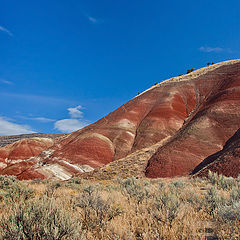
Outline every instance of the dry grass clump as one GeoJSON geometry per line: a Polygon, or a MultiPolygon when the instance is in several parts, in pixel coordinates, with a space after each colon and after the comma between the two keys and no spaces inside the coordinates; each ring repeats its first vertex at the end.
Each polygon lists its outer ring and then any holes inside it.
{"type": "Polygon", "coordinates": [[[12,177],[0,176],[0,239],[124,239],[128,240],[153,239],[210,239],[210,237],[217,239],[240,239],[239,221],[240,217],[240,177],[236,179],[227,178],[214,174],[210,174],[208,179],[197,179],[151,180],[134,178],[120,179],[104,182],[92,182],[78,178],[74,178],[66,182],[34,181],[27,181],[21,182],[12,177]]]}

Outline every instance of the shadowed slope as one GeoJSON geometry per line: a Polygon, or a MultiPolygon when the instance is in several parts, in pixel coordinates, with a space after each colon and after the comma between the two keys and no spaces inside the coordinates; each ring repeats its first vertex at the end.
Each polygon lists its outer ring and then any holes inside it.
{"type": "Polygon", "coordinates": [[[230,177],[237,177],[240,173],[240,129],[238,129],[236,133],[227,141],[222,150],[208,157],[203,161],[193,170],[192,174],[196,176],[205,177],[207,177],[209,171],[216,172],[223,175],[230,177]]]}

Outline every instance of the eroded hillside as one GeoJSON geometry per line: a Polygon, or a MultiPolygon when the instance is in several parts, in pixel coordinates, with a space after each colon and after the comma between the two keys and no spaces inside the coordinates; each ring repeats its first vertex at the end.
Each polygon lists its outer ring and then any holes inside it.
{"type": "MultiPolygon", "coordinates": [[[[58,140],[50,147],[35,157],[24,162],[18,175],[22,180],[28,176],[46,178],[67,179],[76,174],[87,172],[97,169],[90,176],[98,175],[101,171],[106,175],[111,175],[109,169],[113,172],[112,176],[116,176],[121,172],[138,173],[134,175],[152,177],[170,177],[188,175],[207,157],[221,150],[227,141],[240,127],[239,119],[240,115],[240,60],[235,60],[220,63],[200,69],[191,73],[164,81],[152,87],[129,101],[113,112],[96,122],[80,130],[67,135],[58,140]]],[[[1,174],[14,174],[13,169],[20,168],[14,164],[2,170],[1,174]]]]}

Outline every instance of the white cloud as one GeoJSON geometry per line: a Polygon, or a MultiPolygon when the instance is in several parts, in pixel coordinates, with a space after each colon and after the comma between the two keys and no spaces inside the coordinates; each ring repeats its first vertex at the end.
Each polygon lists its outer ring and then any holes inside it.
{"type": "Polygon", "coordinates": [[[90,16],[88,16],[88,20],[93,23],[97,23],[99,21],[95,18],[90,16]]]}
{"type": "Polygon", "coordinates": [[[59,120],[55,122],[54,127],[56,129],[64,133],[69,133],[80,129],[84,127],[88,124],[83,118],[83,112],[79,110],[84,108],[80,105],[78,105],[78,106],[70,108],[67,109],[70,117],[71,118],[59,120]]]}
{"type": "Polygon", "coordinates": [[[79,105],[74,108],[69,108],[67,109],[69,112],[70,117],[73,118],[82,118],[83,116],[83,112],[79,110],[82,109],[83,109],[81,105],[79,105]]]}
{"type": "Polygon", "coordinates": [[[8,136],[9,135],[15,135],[22,134],[35,133],[30,127],[26,125],[22,125],[18,124],[12,122],[6,118],[2,117],[0,117],[0,135],[8,136]]]}
{"type": "Polygon", "coordinates": [[[0,26],[0,31],[7,33],[8,35],[12,37],[14,35],[11,33],[12,32],[2,26],[0,26]]]}
{"type": "Polygon", "coordinates": [[[19,99],[22,99],[26,101],[37,102],[37,103],[41,102],[43,104],[49,104],[53,105],[60,104],[73,104],[74,101],[66,99],[49,96],[34,95],[24,94],[13,93],[5,92],[0,92],[1,97],[2,96],[19,99]]]}
{"type": "Polygon", "coordinates": [[[56,121],[54,125],[54,128],[64,133],[68,133],[79,130],[80,129],[86,126],[86,123],[84,123],[77,119],[61,119],[63,120],[56,121]]]}
{"type": "Polygon", "coordinates": [[[224,49],[220,47],[203,47],[203,46],[199,48],[200,51],[210,53],[211,52],[215,52],[216,53],[224,51],[224,49]]]}

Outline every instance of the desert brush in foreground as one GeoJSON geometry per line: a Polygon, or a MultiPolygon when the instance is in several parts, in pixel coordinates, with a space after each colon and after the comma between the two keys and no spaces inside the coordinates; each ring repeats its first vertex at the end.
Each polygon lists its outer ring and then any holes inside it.
{"type": "Polygon", "coordinates": [[[92,182],[77,178],[62,182],[48,182],[47,180],[19,181],[14,177],[0,176],[0,239],[22,240],[27,239],[132,239],[208,239],[240,239],[240,178],[227,178],[220,175],[210,173],[208,179],[191,178],[180,178],[168,180],[140,180],[135,178],[119,179],[112,181],[92,182]]]}

